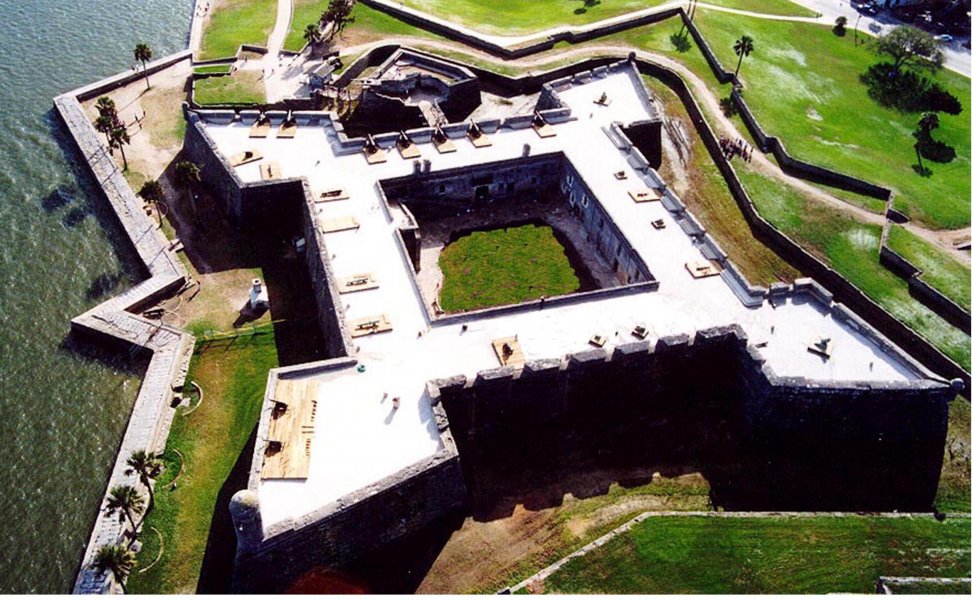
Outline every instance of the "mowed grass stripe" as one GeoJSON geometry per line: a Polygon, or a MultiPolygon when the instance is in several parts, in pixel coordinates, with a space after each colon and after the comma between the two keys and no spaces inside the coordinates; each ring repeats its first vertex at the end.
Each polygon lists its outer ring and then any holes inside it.
{"type": "Polygon", "coordinates": [[[562,593],[784,593],[873,592],[877,576],[891,574],[915,576],[969,577],[969,518],[953,518],[940,523],[931,518],[870,518],[866,517],[772,518],[662,517],[647,519],[596,550],[575,559],[545,580],[545,592],[562,593]]]}
{"type": "Polygon", "coordinates": [[[441,308],[449,313],[517,303],[545,296],[556,296],[579,290],[580,282],[572,267],[563,247],[556,238],[551,227],[526,225],[518,227],[488,231],[477,231],[462,237],[447,246],[440,256],[439,263],[443,273],[443,283],[439,299],[441,308]]]}

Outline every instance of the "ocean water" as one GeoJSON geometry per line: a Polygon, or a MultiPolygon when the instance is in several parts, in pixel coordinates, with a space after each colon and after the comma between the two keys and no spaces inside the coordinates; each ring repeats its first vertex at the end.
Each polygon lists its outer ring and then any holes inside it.
{"type": "Polygon", "coordinates": [[[0,593],[69,592],[137,390],[144,364],[70,339],[69,318],[135,283],[139,272],[132,253],[121,241],[121,232],[87,172],[76,166],[79,156],[51,107],[55,95],[128,68],[133,63],[132,50],[137,42],[148,42],[157,58],[186,47],[193,0],[0,0],[0,179],[0,593]]]}

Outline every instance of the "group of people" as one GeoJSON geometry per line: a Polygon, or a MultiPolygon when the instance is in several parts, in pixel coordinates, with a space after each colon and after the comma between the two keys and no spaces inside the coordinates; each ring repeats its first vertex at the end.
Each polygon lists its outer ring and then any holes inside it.
{"type": "Polygon", "coordinates": [[[719,140],[720,149],[729,161],[737,155],[747,162],[751,162],[752,154],[752,147],[742,139],[731,140],[725,136],[721,136],[719,140]]]}

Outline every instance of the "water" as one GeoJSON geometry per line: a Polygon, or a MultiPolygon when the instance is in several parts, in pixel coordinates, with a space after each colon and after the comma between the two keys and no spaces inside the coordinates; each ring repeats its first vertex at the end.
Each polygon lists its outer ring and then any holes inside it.
{"type": "Polygon", "coordinates": [[[0,0],[0,297],[0,524],[0,593],[69,592],[139,384],[142,365],[119,359],[116,354],[69,347],[69,318],[104,300],[103,287],[113,294],[131,285],[139,272],[104,201],[94,191],[92,178],[71,164],[79,159],[51,108],[54,95],[129,68],[135,43],[148,42],[158,58],[186,47],[193,0],[0,0]]]}

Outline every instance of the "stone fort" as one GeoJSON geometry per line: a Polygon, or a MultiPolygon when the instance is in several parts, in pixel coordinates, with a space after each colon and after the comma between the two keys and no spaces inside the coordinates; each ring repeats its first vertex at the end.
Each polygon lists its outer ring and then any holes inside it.
{"type": "Polygon", "coordinates": [[[273,370],[269,378],[247,485],[230,503],[237,535],[236,590],[282,591],[314,567],[343,565],[364,553],[458,512],[486,517],[512,509],[498,502],[521,482],[576,465],[607,464],[683,465],[701,471],[711,485],[713,505],[740,510],[929,510],[936,494],[950,402],[961,385],[933,374],[809,278],[767,288],[751,285],[655,170],[661,162],[661,116],[631,61],[607,65],[539,85],[528,110],[512,113],[477,111],[487,91],[469,71],[411,50],[394,53],[378,71],[365,107],[369,132],[349,132],[330,112],[187,110],[186,154],[199,165],[229,218],[245,230],[277,228],[291,234],[310,275],[329,360],[273,370]],[[460,218],[479,227],[499,227],[526,219],[549,224],[562,233],[590,284],[576,293],[467,312],[444,312],[437,302],[428,255],[436,256],[436,239],[460,218]],[[396,126],[375,126],[374,112],[386,111],[396,126]]]}

